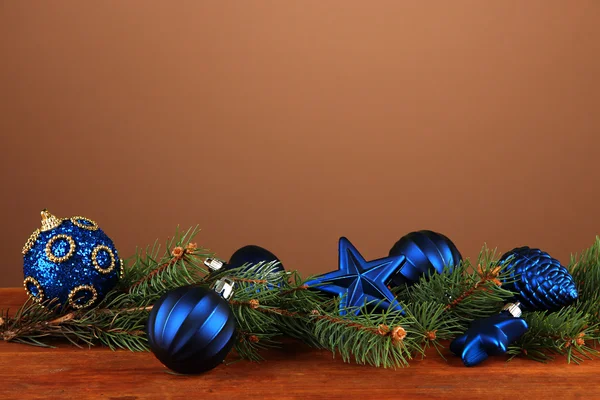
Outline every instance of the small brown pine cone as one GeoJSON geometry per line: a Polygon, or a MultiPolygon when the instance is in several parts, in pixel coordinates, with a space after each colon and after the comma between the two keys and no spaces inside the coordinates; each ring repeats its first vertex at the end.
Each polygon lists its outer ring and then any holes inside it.
{"type": "Polygon", "coordinates": [[[191,243],[188,243],[186,248],[186,252],[191,253],[197,249],[197,244],[195,243],[189,242],[191,243]]]}
{"type": "Polygon", "coordinates": [[[388,334],[390,330],[389,326],[388,326],[384,324],[380,324],[377,331],[378,334],[384,336],[388,334]]]}
{"type": "Polygon", "coordinates": [[[183,248],[179,246],[173,249],[171,255],[177,259],[181,259],[183,256],[185,252],[183,248]]]}
{"type": "Polygon", "coordinates": [[[402,342],[405,337],[406,337],[407,333],[405,329],[399,326],[392,328],[391,338],[392,336],[392,341],[396,344],[402,342]]]}
{"type": "Polygon", "coordinates": [[[432,331],[426,332],[426,338],[431,341],[435,340],[436,338],[436,334],[437,330],[432,331]]]}

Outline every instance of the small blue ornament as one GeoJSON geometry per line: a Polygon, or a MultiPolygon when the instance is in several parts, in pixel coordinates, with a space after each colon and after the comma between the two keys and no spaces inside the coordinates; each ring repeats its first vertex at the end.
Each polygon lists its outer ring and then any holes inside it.
{"type": "Polygon", "coordinates": [[[452,241],[442,234],[427,230],[422,230],[407,234],[394,244],[389,253],[390,256],[403,255],[406,257],[406,263],[391,279],[390,286],[394,287],[406,284],[410,285],[418,282],[421,277],[434,273],[442,273],[445,268],[452,269],[461,262],[462,256],[452,241]]]}
{"type": "Polygon", "coordinates": [[[528,325],[524,319],[520,318],[520,311],[517,304],[508,304],[502,312],[483,319],[473,321],[470,325],[466,333],[458,337],[451,342],[450,349],[454,354],[461,357],[465,366],[474,366],[480,363],[486,359],[491,355],[499,355],[505,353],[510,343],[514,342],[528,330],[528,325]]]}
{"type": "Polygon", "coordinates": [[[34,231],[23,248],[24,262],[24,286],[29,295],[39,303],[47,305],[52,301],[51,307],[68,306],[77,309],[89,307],[96,304],[104,298],[106,294],[116,286],[122,272],[122,264],[112,240],[101,230],[95,222],[87,218],[79,216],[61,219],[43,209],[42,214],[42,227],[34,231]]]}
{"type": "MultiPolygon", "coordinates": [[[[226,263],[222,260],[214,258],[207,258],[204,263],[211,271],[226,271],[245,266],[241,271],[248,272],[250,268],[254,268],[259,264],[261,265],[255,270],[257,273],[268,266],[267,274],[284,272],[285,270],[279,259],[272,253],[268,250],[259,246],[253,245],[248,245],[239,249],[231,256],[230,261],[226,263]]],[[[270,289],[276,287],[270,284],[266,287],[270,289]]],[[[253,284],[249,284],[248,289],[252,290],[253,284]]]]}
{"type": "Polygon", "coordinates": [[[196,286],[187,286],[172,290],[163,295],[154,305],[149,315],[147,326],[147,335],[150,348],[158,359],[167,367],[176,372],[186,374],[193,374],[208,371],[221,363],[232,348],[236,336],[235,327],[235,318],[226,300],[214,291],[207,288],[196,286]]]}
{"type": "Polygon", "coordinates": [[[242,267],[244,264],[255,265],[261,262],[267,264],[275,261],[280,263],[274,266],[273,272],[280,272],[284,271],[284,268],[280,261],[273,253],[266,249],[256,245],[247,245],[235,251],[228,262],[222,266],[225,271],[226,270],[242,267]]]}
{"type": "Polygon", "coordinates": [[[526,247],[520,247],[505,253],[500,260],[500,263],[506,263],[503,268],[503,272],[510,271],[506,279],[507,283],[503,284],[503,288],[517,293],[516,298],[522,305],[524,310],[531,311],[542,310],[554,311],[572,303],[579,297],[574,280],[566,268],[548,254],[538,249],[526,247]]]}
{"type": "Polygon", "coordinates": [[[367,262],[347,238],[343,237],[339,239],[339,269],[320,276],[306,283],[309,286],[322,291],[340,296],[340,315],[346,314],[346,308],[355,308],[356,315],[360,312],[359,308],[367,302],[377,302],[379,308],[402,311],[402,308],[390,290],[386,285],[392,275],[402,267],[406,259],[403,255],[387,257],[367,262]]]}

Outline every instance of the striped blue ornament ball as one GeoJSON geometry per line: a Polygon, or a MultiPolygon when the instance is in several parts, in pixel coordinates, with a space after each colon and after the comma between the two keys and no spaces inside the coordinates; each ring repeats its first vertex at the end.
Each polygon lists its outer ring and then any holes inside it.
{"type": "Polygon", "coordinates": [[[45,210],[41,211],[42,226],[34,231],[22,249],[24,261],[24,287],[30,297],[43,305],[53,308],[61,306],[76,309],[90,307],[100,302],[116,285],[122,273],[122,262],[112,241],[98,226],[96,222],[84,217],[58,218],[45,210]]]}
{"type": "Polygon", "coordinates": [[[225,358],[233,346],[236,335],[235,318],[226,300],[213,290],[198,286],[185,286],[167,292],[155,303],[149,315],[147,325],[147,337],[151,350],[160,362],[173,371],[184,374],[195,374],[205,372],[218,366],[225,358]]]}
{"type": "Polygon", "coordinates": [[[458,265],[463,258],[457,248],[451,240],[443,234],[428,230],[422,230],[409,233],[396,242],[389,252],[389,256],[403,255],[406,257],[406,261],[402,268],[391,278],[390,286],[393,287],[405,284],[410,285],[419,281],[422,276],[426,276],[435,273],[442,273],[446,267],[451,271],[454,266],[458,265]]]}

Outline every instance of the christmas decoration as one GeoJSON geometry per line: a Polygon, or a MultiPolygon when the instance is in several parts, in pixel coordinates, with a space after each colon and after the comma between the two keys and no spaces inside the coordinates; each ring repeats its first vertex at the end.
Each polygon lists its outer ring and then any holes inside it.
{"type": "Polygon", "coordinates": [[[269,266],[271,270],[280,272],[285,270],[279,259],[272,253],[268,250],[259,246],[253,245],[248,245],[236,250],[228,262],[215,258],[208,258],[203,262],[209,269],[214,270],[226,271],[246,266],[243,270],[247,271],[260,265],[263,267],[269,266]]]}
{"type": "Polygon", "coordinates": [[[530,311],[541,310],[554,310],[570,304],[578,297],[575,284],[567,269],[546,253],[538,249],[532,249],[528,247],[514,248],[502,256],[499,263],[506,274],[503,279],[496,282],[500,285],[504,282],[504,288],[517,293],[516,297],[519,301],[516,306],[511,303],[504,308],[511,312],[506,312],[486,318],[474,321],[465,335],[460,336],[453,341],[450,348],[454,353],[461,356],[465,366],[473,366],[486,359],[488,355],[505,353],[509,345],[525,334],[528,328],[527,322],[520,318],[521,312],[519,306],[523,301],[525,309],[530,311]]]}
{"type": "MultiPolygon", "coordinates": [[[[285,271],[284,267],[276,256],[268,250],[256,245],[248,245],[236,250],[227,263],[222,260],[214,258],[208,258],[203,263],[210,269],[214,271],[227,271],[243,267],[243,271],[260,270],[267,267],[272,272],[281,272],[285,271]]],[[[250,285],[247,290],[255,290],[250,285]]],[[[267,288],[272,289],[272,284],[267,288]]]]}
{"type": "MultiPolygon", "coordinates": [[[[441,274],[434,274],[416,284],[396,288],[396,302],[402,305],[402,311],[392,305],[386,309],[361,308],[361,312],[340,312],[340,302],[327,296],[328,292],[318,290],[320,278],[303,279],[296,271],[277,270],[277,261],[254,267],[209,271],[203,262],[215,256],[193,242],[198,227],[177,233],[162,246],[155,244],[137,252],[122,268],[123,276],[96,307],[49,310],[30,299],[12,314],[0,309],[0,338],[5,341],[47,346],[60,339],[87,346],[99,345],[136,351],[150,350],[147,319],[162,296],[183,287],[215,288],[226,279],[236,285],[228,304],[235,321],[236,333],[231,356],[249,360],[261,360],[264,348],[281,345],[283,336],[300,340],[311,346],[339,355],[343,361],[382,367],[408,366],[414,356],[424,356],[426,347],[434,347],[442,354],[448,342],[468,331],[472,321],[491,317],[491,321],[508,317],[506,313],[498,317],[502,305],[514,297],[514,293],[506,290],[512,270],[503,268],[495,252],[485,247],[474,261],[467,259],[441,274]]],[[[510,344],[515,335],[511,321],[485,324],[482,335],[503,342],[494,351],[494,341],[464,338],[463,350],[485,344],[485,354],[492,354],[507,345],[506,355],[548,362],[555,354],[564,355],[568,362],[579,362],[596,355],[600,337],[600,236],[593,245],[578,256],[574,256],[568,268],[577,285],[578,295],[576,304],[553,311],[524,311],[522,317],[530,329],[510,344]],[[506,331],[504,339],[496,328],[506,331]]],[[[360,307],[373,287],[379,289],[385,275],[402,267],[402,262],[394,257],[367,263],[349,243],[341,240],[340,265],[356,271],[347,275],[342,270],[325,275],[335,275],[331,287],[336,295],[346,293],[346,287],[353,291],[347,297],[365,296],[352,306],[360,307]]],[[[469,360],[478,360],[467,350],[469,360]]],[[[181,325],[179,331],[187,331],[187,325],[181,325]]],[[[56,253],[55,257],[63,257],[65,253],[56,253]]],[[[471,329],[471,338],[478,334],[471,329]]],[[[172,342],[182,343],[177,337],[172,342]]]]}
{"type": "Polygon", "coordinates": [[[555,310],[573,303],[578,297],[577,289],[574,281],[568,270],[560,264],[560,262],[541,250],[527,247],[520,247],[505,253],[499,261],[504,264],[504,268],[511,273],[505,279],[505,288],[517,293],[516,298],[521,302],[523,309],[528,311],[539,310],[555,310]]]}
{"type": "Polygon", "coordinates": [[[450,270],[462,260],[462,256],[452,241],[442,234],[427,230],[422,230],[415,232],[409,233],[396,242],[389,252],[390,256],[404,255],[406,258],[406,262],[402,268],[392,276],[390,286],[395,287],[405,284],[409,285],[418,282],[421,277],[434,273],[442,273],[445,267],[450,270]]]}
{"type": "Polygon", "coordinates": [[[474,366],[487,359],[489,355],[495,355],[504,354],[507,350],[509,345],[524,334],[527,330],[528,326],[525,320],[521,318],[521,311],[518,303],[514,304],[511,303],[506,305],[504,309],[501,313],[482,319],[473,321],[470,325],[466,333],[456,338],[450,345],[450,350],[455,354],[461,357],[465,366],[474,366]]]}
{"type": "Polygon", "coordinates": [[[266,264],[274,262],[277,262],[275,270],[283,272],[284,268],[280,261],[273,253],[266,249],[255,245],[247,245],[234,252],[227,263],[223,266],[226,270],[240,267],[245,264],[254,265],[262,262],[266,264]]]}
{"type": "Polygon", "coordinates": [[[116,285],[122,270],[117,251],[112,241],[98,226],[95,221],[80,216],[60,219],[43,209],[42,214],[42,227],[34,231],[23,248],[24,262],[24,286],[29,295],[40,303],[54,307],[66,306],[77,309],[88,307],[98,303],[116,285]]]}
{"type": "Polygon", "coordinates": [[[344,315],[350,307],[355,314],[360,313],[360,308],[367,303],[372,303],[383,309],[391,308],[402,312],[402,308],[385,283],[389,280],[390,276],[400,269],[405,261],[405,256],[401,255],[388,257],[367,262],[347,238],[343,237],[339,239],[339,269],[335,271],[322,275],[307,283],[307,285],[317,288],[322,291],[340,296],[340,314],[344,315]]]}
{"type": "Polygon", "coordinates": [[[203,287],[187,286],[172,290],[164,294],[155,304],[150,313],[147,326],[148,340],[151,349],[157,358],[166,366],[176,372],[187,374],[205,372],[215,367],[222,362],[233,346],[235,335],[235,319],[225,299],[214,291],[203,287]]]}

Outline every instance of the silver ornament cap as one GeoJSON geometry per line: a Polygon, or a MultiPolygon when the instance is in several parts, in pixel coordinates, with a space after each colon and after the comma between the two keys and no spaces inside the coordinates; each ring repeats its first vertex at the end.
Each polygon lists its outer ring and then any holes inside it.
{"type": "Polygon", "coordinates": [[[235,283],[232,279],[226,278],[219,279],[213,284],[212,289],[220,295],[226,300],[228,300],[232,297],[234,290],[233,290],[235,283]]]}
{"type": "Polygon", "coordinates": [[[520,302],[515,302],[517,303],[508,303],[503,307],[503,311],[508,311],[513,317],[517,318],[521,317],[522,313],[522,311],[520,308],[520,302]]]}
{"type": "Polygon", "coordinates": [[[225,263],[224,261],[214,258],[208,258],[204,261],[204,265],[208,267],[211,271],[218,271],[222,268],[225,263]]]}

